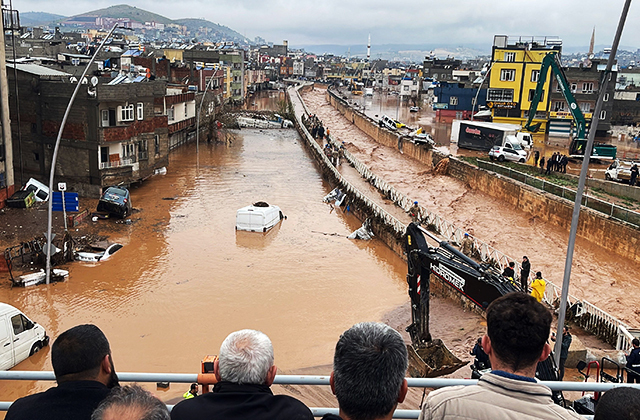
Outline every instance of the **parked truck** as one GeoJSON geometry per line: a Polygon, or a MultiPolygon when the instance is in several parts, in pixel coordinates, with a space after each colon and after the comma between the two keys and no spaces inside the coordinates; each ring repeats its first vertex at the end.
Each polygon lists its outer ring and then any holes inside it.
{"type": "Polygon", "coordinates": [[[633,162],[623,161],[616,159],[611,164],[605,172],[605,179],[612,181],[629,182],[631,177],[631,167],[633,166],[633,162]]]}
{"type": "Polygon", "coordinates": [[[526,150],[531,148],[533,140],[530,133],[520,132],[520,125],[510,124],[503,124],[478,121],[458,120],[454,120],[452,124],[451,139],[451,143],[457,143],[459,148],[464,148],[473,150],[488,151],[494,146],[504,146],[505,141],[518,142],[526,150]]]}

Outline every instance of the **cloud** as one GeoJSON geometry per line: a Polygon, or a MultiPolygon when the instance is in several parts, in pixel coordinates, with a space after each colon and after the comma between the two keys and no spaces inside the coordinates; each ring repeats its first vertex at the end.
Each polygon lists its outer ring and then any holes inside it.
{"type": "MultiPolygon", "coordinates": [[[[596,43],[608,45],[612,41],[623,4],[622,0],[603,2],[599,0],[568,1],[546,0],[486,0],[466,1],[456,0],[429,2],[401,2],[389,0],[183,0],[178,3],[174,0],[129,0],[129,4],[174,19],[188,17],[204,18],[229,27],[251,38],[258,36],[277,43],[287,39],[291,45],[302,44],[365,44],[370,33],[374,44],[399,44],[485,45],[489,49],[496,34],[531,36],[560,36],[568,46],[588,46],[592,29],[596,27],[596,43]]],[[[41,11],[71,15],[109,6],[120,2],[77,0],[14,0],[14,7],[22,11],[41,11]]],[[[640,34],[640,28],[636,26],[640,13],[632,4],[621,44],[637,46],[640,34]]]]}

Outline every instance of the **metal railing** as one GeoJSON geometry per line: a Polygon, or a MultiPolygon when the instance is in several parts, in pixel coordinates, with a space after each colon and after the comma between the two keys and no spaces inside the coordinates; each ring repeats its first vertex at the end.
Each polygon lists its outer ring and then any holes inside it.
{"type": "MultiPolygon", "coordinates": [[[[579,304],[574,322],[590,333],[597,336],[613,346],[618,350],[626,350],[630,348],[633,337],[628,331],[629,326],[613,316],[588,302],[569,294],[569,305],[579,304]]],[[[407,213],[413,204],[411,199],[407,197],[374,173],[347,150],[344,153],[346,159],[358,172],[365,179],[372,185],[384,196],[388,197],[407,213]]],[[[420,206],[419,218],[427,228],[439,234],[446,240],[456,245],[461,244],[465,231],[436,214],[420,206]]],[[[520,272],[520,263],[515,259],[510,257],[470,234],[469,236],[473,241],[477,255],[481,261],[499,266],[501,270],[511,262],[515,262],[515,272],[520,272]]],[[[559,300],[561,293],[561,288],[548,280],[543,300],[550,305],[559,300]]],[[[336,146],[341,145],[337,140],[329,137],[329,142],[336,146]]],[[[530,271],[530,278],[535,273],[535,269],[530,271]]],[[[334,93],[329,93],[340,100],[334,93]]]]}
{"type": "Polygon", "coordinates": [[[135,157],[132,157],[128,158],[116,160],[112,160],[107,162],[100,162],[100,169],[105,169],[117,167],[128,166],[132,165],[136,163],[136,161],[135,157]]]}
{"type": "MultiPolygon", "coordinates": [[[[318,143],[314,140],[309,132],[302,122],[300,113],[296,112],[296,118],[298,125],[303,132],[303,138],[317,158],[323,162],[326,168],[338,182],[343,192],[356,198],[361,201],[370,209],[374,216],[392,228],[397,235],[403,235],[407,227],[396,218],[391,215],[361,192],[345,179],[329,160],[318,143]]],[[[293,89],[294,95],[290,94],[289,96],[295,108],[297,104],[307,115],[306,107],[297,89],[293,89]]]]}
{"type": "MultiPolygon", "coordinates": [[[[153,383],[162,382],[191,384],[197,382],[198,374],[119,372],[118,377],[121,382],[153,383]]],[[[555,391],[602,392],[618,387],[632,387],[640,389],[640,384],[591,382],[567,382],[541,381],[540,383],[555,391]]],[[[475,385],[478,381],[473,379],[426,378],[406,378],[409,387],[435,389],[450,386],[464,386],[475,385]]],[[[329,385],[329,376],[297,375],[276,375],[274,385],[329,385]]],[[[55,377],[53,371],[0,371],[0,380],[54,381],[55,377]]],[[[421,410],[398,409],[394,413],[393,419],[417,419],[421,410]]],[[[338,408],[318,407],[309,407],[316,418],[328,413],[338,414],[338,408]]],[[[0,402],[0,411],[7,411],[12,402],[0,402]]]]}
{"type": "MultiPolygon", "coordinates": [[[[558,185],[540,178],[523,173],[505,166],[499,165],[483,160],[478,160],[478,166],[483,169],[498,173],[533,187],[544,191],[573,202],[576,194],[575,190],[558,185]]],[[[624,208],[613,203],[602,200],[587,194],[584,194],[582,202],[583,206],[607,215],[612,218],[622,222],[628,223],[636,227],[640,227],[640,213],[624,208]]]]}

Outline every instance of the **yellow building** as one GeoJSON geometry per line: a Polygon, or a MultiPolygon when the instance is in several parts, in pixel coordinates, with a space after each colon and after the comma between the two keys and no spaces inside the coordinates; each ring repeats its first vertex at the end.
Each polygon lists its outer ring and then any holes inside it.
{"type": "MultiPolygon", "coordinates": [[[[507,36],[497,35],[494,39],[494,43],[492,51],[492,65],[489,77],[489,87],[487,93],[487,104],[492,112],[493,122],[525,125],[528,117],[531,103],[536,87],[542,61],[545,55],[553,51],[560,53],[561,49],[561,41],[556,39],[538,38],[521,38],[511,39],[507,36]]],[[[549,88],[552,78],[548,76],[544,86],[543,94],[539,103],[533,123],[540,123],[540,128],[533,136],[535,140],[543,142],[548,123],[549,99],[549,88]]]]}
{"type": "Polygon", "coordinates": [[[163,49],[163,54],[169,61],[173,63],[176,62],[182,62],[183,60],[183,51],[185,50],[179,49],[163,49]]]}
{"type": "Polygon", "coordinates": [[[224,71],[223,92],[225,103],[231,98],[232,94],[231,84],[233,80],[232,74],[231,71],[231,67],[227,65],[223,65],[222,70],[224,71]]]}

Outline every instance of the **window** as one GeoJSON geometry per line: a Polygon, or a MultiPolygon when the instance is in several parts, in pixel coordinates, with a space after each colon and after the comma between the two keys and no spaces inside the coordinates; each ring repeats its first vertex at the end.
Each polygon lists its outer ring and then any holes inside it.
{"type": "Polygon", "coordinates": [[[188,104],[186,103],[184,103],[184,118],[187,118],[188,114],[188,104]]]}
{"type": "Polygon", "coordinates": [[[585,93],[592,93],[594,89],[594,83],[592,82],[586,82],[582,84],[582,92],[585,93]]]}
{"type": "Polygon", "coordinates": [[[144,116],[144,104],[142,103],[137,103],[137,120],[143,120],[144,116]]]}
{"type": "Polygon", "coordinates": [[[173,106],[171,108],[167,109],[168,121],[170,122],[174,121],[175,117],[175,110],[173,106]]]}
{"type": "Polygon", "coordinates": [[[554,112],[564,112],[565,110],[565,106],[566,102],[564,101],[555,101],[552,108],[554,112]]]}
{"type": "Polygon", "coordinates": [[[591,112],[591,103],[586,102],[582,102],[578,105],[580,106],[580,110],[584,113],[591,112]]]}
{"type": "Polygon", "coordinates": [[[606,111],[604,110],[602,110],[600,114],[600,119],[602,120],[606,119],[606,111]]]}
{"type": "Polygon", "coordinates": [[[27,329],[26,327],[28,323],[28,321],[23,315],[19,314],[14,316],[11,319],[12,326],[14,331],[14,335],[17,335],[23,332],[27,329]]]}
{"type": "Polygon", "coordinates": [[[135,105],[131,104],[129,105],[120,107],[120,120],[123,121],[133,121],[134,119],[134,106],[135,105]]]}
{"type": "Polygon", "coordinates": [[[531,75],[531,82],[537,83],[539,79],[540,71],[541,70],[532,70],[531,75]]]}
{"type": "Polygon", "coordinates": [[[451,96],[449,100],[449,104],[454,106],[457,105],[458,105],[458,97],[454,96],[451,96]]]}
{"type": "Polygon", "coordinates": [[[513,89],[489,89],[487,95],[487,101],[500,102],[513,102],[513,89]]]}
{"type": "Polygon", "coordinates": [[[106,109],[101,111],[101,119],[102,127],[107,127],[110,125],[109,122],[109,110],[106,109]]]}
{"type": "Polygon", "coordinates": [[[515,75],[516,71],[513,69],[502,69],[500,75],[500,80],[503,81],[515,81],[515,75]]]}
{"type": "MultiPolygon", "coordinates": [[[[536,89],[530,89],[529,92],[528,101],[530,102],[532,101],[535,94],[536,89]]],[[[544,90],[543,90],[541,95],[539,101],[544,101],[544,90]]]]}
{"type": "Polygon", "coordinates": [[[409,87],[410,86],[406,85],[403,87],[404,91],[409,91],[409,87]]]}
{"type": "Polygon", "coordinates": [[[154,143],[155,149],[155,155],[159,155],[160,153],[160,144],[159,135],[155,135],[154,143]]]}
{"type": "Polygon", "coordinates": [[[515,52],[505,52],[504,55],[504,61],[507,62],[515,62],[515,56],[516,56],[515,52]]]}
{"type": "Polygon", "coordinates": [[[571,83],[570,89],[572,93],[576,93],[577,91],[577,84],[575,83],[571,83]]]}
{"type": "Polygon", "coordinates": [[[609,93],[605,93],[603,100],[604,102],[605,100],[605,102],[609,100],[609,93]]]}

